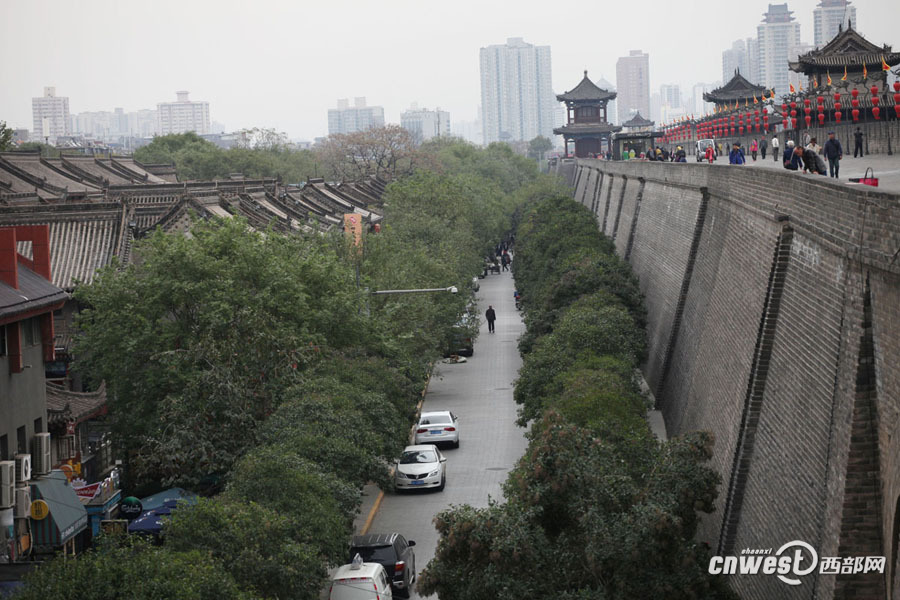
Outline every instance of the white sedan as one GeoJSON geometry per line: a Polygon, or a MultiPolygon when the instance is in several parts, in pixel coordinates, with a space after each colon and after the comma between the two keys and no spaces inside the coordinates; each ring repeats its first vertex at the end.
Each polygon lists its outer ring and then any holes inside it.
{"type": "Polygon", "coordinates": [[[421,414],[415,436],[415,444],[426,443],[434,444],[449,443],[455,448],[459,448],[459,432],[458,419],[451,411],[436,411],[434,412],[425,412],[421,414]]]}
{"type": "Polygon", "coordinates": [[[399,490],[430,488],[444,489],[446,482],[446,459],[434,444],[421,444],[406,447],[396,465],[395,474],[395,486],[399,490]]]}

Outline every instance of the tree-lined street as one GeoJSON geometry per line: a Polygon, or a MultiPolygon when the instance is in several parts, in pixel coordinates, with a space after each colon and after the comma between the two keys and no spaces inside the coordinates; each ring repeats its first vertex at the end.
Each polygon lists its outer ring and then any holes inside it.
{"type": "MultiPolygon", "coordinates": [[[[517,407],[513,399],[513,384],[521,363],[516,342],[524,327],[513,299],[514,283],[510,272],[484,278],[477,296],[481,325],[473,357],[460,364],[439,363],[432,376],[422,410],[450,410],[460,418],[460,448],[443,450],[447,458],[447,483],[444,491],[385,496],[370,528],[370,533],[397,532],[416,542],[416,568],[419,573],[433,557],[439,536],[432,523],[433,516],[451,505],[468,504],[478,507],[487,506],[489,498],[501,499],[501,485],[526,448],[525,430],[515,424],[517,407]],[[492,304],[497,314],[496,333],[489,335],[483,313],[492,304]]],[[[419,597],[414,591],[412,597],[419,597]]]]}

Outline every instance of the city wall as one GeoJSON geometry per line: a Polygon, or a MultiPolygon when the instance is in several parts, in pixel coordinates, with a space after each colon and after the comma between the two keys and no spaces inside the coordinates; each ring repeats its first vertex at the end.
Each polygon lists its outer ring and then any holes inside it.
{"type": "Polygon", "coordinates": [[[745,548],[777,548],[793,540],[807,541],[823,556],[886,555],[885,576],[808,575],[794,588],[769,575],[730,578],[745,599],[884,598],[900,593],[898,546],[900,531],[900,225],[900,196],[781,171],[692,164],[582,160],[561,162],[557,170],[574,187],[574,198],[596,214],[598,229],[613,238],[618,252],[633,266],[646,299],[650,353],[643,370],[671,436],[701,429],[715,433],[716,445],[712,466],[723,477],[714,513],[704,517],[697,537],[720,554],[738,554],[745,548]]]}

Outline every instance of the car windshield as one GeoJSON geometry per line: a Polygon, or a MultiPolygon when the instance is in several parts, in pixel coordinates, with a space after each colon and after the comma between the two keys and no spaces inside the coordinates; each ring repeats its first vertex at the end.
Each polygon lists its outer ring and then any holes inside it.
{"type": "Polygon", "coordinates": [[[393,563],[396,559],[392,545],[386,545],[384,546],[356,547],[351,548],[350,554],[353,556],[359,552],[364,562],[387,563],[393,563]]]}
{"type": "Polygon", "coordinates": [[[420,450],[416,451],[405,451],[401,457],[400,464],[407,464],[430,463],[437,462],[437,458],[435,452],[432,450],[420,450]]]}
{"type": "Polygon", "coordinates": [[[451,423],[451,419],[449,415],[431,415],[427,417],[423,417],[420,421],[420,425],[442,424],[451,423]]]}

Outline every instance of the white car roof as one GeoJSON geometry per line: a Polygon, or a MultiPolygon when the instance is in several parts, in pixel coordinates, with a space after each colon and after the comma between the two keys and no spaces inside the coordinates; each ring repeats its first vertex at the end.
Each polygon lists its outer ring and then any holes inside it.
{"type": "Polygon", "coordinates": [[[420,418],[427,417],[425,416],[440,415],[450,415],[451,411],[447,410],[443,410],[441,411],[435,411],[425,412],[421,413],[420,418]]]}
{"type": "Polygon", "coordinates": [[[337,570],[332,577],[332,581],[343,579],[360,578],[367,578],[374,579],[377,575],[379,570],[383,570],[383,566],[377,563],[364,563],[357,569],[353,569],[351,564],[342,565],[337,570]]]}
{"type": "Polygon", "coordinates": [[[417,451],[432,450],[436,450],[437,448],[435,444],[421,444],[415,445],[406,446],[403,451],[404,452],[412,451],[413,452],[417,451]]]}

